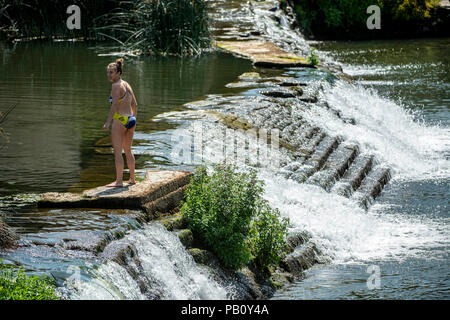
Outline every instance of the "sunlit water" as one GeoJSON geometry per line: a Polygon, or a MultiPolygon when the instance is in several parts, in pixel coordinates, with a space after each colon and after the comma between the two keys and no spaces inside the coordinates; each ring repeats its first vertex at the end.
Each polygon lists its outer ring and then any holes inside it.
{"type": "MultiPolygon", "coordinates": [[[[315,240],[334,258],[330,264],[316,266],[306,272],[305,279],[277,293],[274,299],[446,299],[450,298],[449,263],[448,251],[450,242],[449,213],[450,185],[449,72],[448,55],[449,39],[414,39],[398,41],[315,43],[321,58],[340,62],[345,72],[355,76],[357,80],[355,85],[340,83],[324,92],[330,105],[355,118],[357,126],[349,126],[332,120],[331,116],[319,110],[311,113],[311,120],[319,123],[331,133],[343,134],[347,138],[358,142],[364,148],[373,152],[393,169],[393,177],[373,206],[366,213],[354,207],[346,198],[339,202],[331,196],[318,196],[316,191],[293,188],[285,192],[293,198],[302,198],[308,209],[300,211],[288,203],[282,206],[300,226],[312,231],[315,240]],[[379,282],[374,281],[375,269],[379,271],[379,282]]],[[[269,192],[276,203],[281,196],[269,192]]]]}
{"type": "MultiPolygon", "coordinates": [[[[357,125],[347,125],[320,107],[310,109],[307,119],[332,135],[341,135],[346,139],[357,143],[363,151],[369,151],[392,169],[393,177],[372,207],[366,212],[354,200],[328,193],[321,188],[284,179],[263,168],[258,169],[259,176],[265,183],[264,197],[285,216],[291,219],[291,231],[307,231],[329,263],[315,266],[306,273],[304,279],[276,293],[274,299],[433,298],[449,298],[449,231],[448,221],[450,132],[448,126],[448,65],[442,40],[420,40],[417,48],[433,48],[430,61],[417,62],[416,49],[406,41],[393,44],[388,41],[377,43],[378,55],[359,44],[324,43],[319,55],[344,63],[344,71],[360,77],[355,85],[339,81],[332,86],[323,79],[324,91],[321,96],[334,108],[355,119],[357,125]],[[369,289],[370,266],[380,270],[380,288],[369,289]],[[388,53],[401,49],[410,53],[406,62],[388,58],[388,53]],[[421,83],[415,90],[401,83],[409,79],[421,83]],[[416,65],[408,69],[403,65],[416,65]]],[[[98,231],[127,226],[130,230],[124,240],[137,246],[146,276],[155,288],[163,288],[155,294],[167,299],[201,299],[230,297],[230,289],[218,284],[203,270],[198,269],[173,235],[155,226],[144,227],[133,224],[128,211],[110,210],[40,210],[31,212],[19,210],[6,221],[19,230],[29,245],[3,256],[9,262],[19,262],[32,271],[52,274],[70,298],[120,298],[137,299],[150,298],[139,291],[136,283],[122,267],[114,263],[101,263],[94,257],[75,250],[59,250],[57,243],[70,232],[86,231],[82,236],[88,239],[98,231]],[[74,290],[66,280],[74,266],[80,268],[82,281],[74,290]]],[[[78,182],[97,185],[112,179],[114,171],[112,157],[94,154],[92,144],[102,135],[100,130],[107,112],[106,98],[109,88],[102,72],[110,58],[98,58],[93,54],[88,56],[96,63],[79,71],[81,80],[74,86],[78,91],[91,93],[71,96],[70,106],[59,109],[51,103],[51,113],[41,113],[41,100],[48,99],[46,90],[56,85],[47,78],[43,80],[44,91],[36,91],[38,86],[33,85],[34,95],[30,99],[31,106],[19,120],[22,125],[5,127],[11,132],[11,138],[29,135],[25,121],[33,128],[50,117],[56,133],[47,137],[34,135],[38,151],[31,153],[31,145],[25,149],[43,168],[41,172],[48,180],[42,178],[38,171],[22,171],[24,158],[31,167],[37,162],[20,154],[20,144],[11,144],[11,166],[1,159],[6,174],[1,185],[5,194],[65,190],[78,182]],[[40,151],[42,146],[58,145],[58,160],[66,169],[45,162],[53,153],[40,151]],[[92,100],[104,106],[102,111],[86,106],[92,100]],[[97,80],[84,84],[89,75],[97,80]],[[94,175],[85,172],[94,168],[95,178],[89,182],[94,175]],[[72,115],[81,107],[78,118],[72,115]]],[[[235,80],[236,76],[251,69],[247,62],[227,55],[214,55],[191,61],[192,65],[176,60],[130,63],[128,81],[136,77],[135,91],[142,92],[142,119],[160,115],[144,130],[137,129],[135,138],[142,141],[133,147],[137,157],[137,168],[194,169],[195,163],[181,165],[174,162],[170,155],[175,146],[172,136],[176,129],[190,125],[192,120],[176,113],[175,107],[206,94],[225,92],[224,84],[235,80]],[[198,78],[198,68],[215,69],[202,83],[198,78]]],[[[12,68],[19,83],[14,86],[10,78],[3,80],[0,94],[14,101],[6,91],[14,91],[29,75],[29,70],[11,64],[19,51],[11,53],[3,69],[12,68]]],[[[320,72],[303,73],[293,69],[283,73],[306,81],[322,80],[320,72]]],[[[220,145],[217,125],[209,130],[211,142],[220,145]]],[[[61,69],[60,82],[64,80],[71,68],[61,66],[70,63],[66,58],[56,73],[61,69]]],[[[48,58],[35,49],[43,65],[51,64],[56,57],[48,58]]],[[[59,104],[64,105],[66,90],[61,88],[59,104]]],[[[85,48],[78,51],[68,50],[72,54],[87,55],[85,48]]],[[[16,206],[19,201],[9,196],[8,200],[16,206]]],[[[8,71],[3,77],[13,77],[8,71]]],[[[241,94],[255,94],[250,90],[241,94]]]]}
{"type": "MultiPolygon", "coordinates": [[[[6,111],[11,105],[18,104],[2,125],[9,135],[10,141],[2,151],[0,159],[0,194],[10,194],[24,192],[64,191],[78,183],[87,188],[114,181],[113,156],[96,156],[93,143],[108,134],[103,131],[103,125],[107,119],[110,107],[108,99],[112,84],[107,80],[106,67],[116,56],[98,56],[96,49],[86,42],[24,42],[12,46],[0,45],[0,111],[6,111]],[[82,170],[89,166],[98,166],[97,172],[87,177],[82,170]]],[[[141,132],[162,131],[169,128],[163,124],[158,127],[144,125],[144,121],[164,111],[170,110],[206,94],[222,90],[225,84],[232,81],[241,73],[251,68],[251,62],[218,52],[191,58],[159,57],[126,58],[123,77],[133,87],[138,104],[136,140],[141,132]]],[[[139,167],[147,160],[141,157],[138,161],[139,167]]],[[[1,138],[0,147],[5,142],[1,138]]]]}

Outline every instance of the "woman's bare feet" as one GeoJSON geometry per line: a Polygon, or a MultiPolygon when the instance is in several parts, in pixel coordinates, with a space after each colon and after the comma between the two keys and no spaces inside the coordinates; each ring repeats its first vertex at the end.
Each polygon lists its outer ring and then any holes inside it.
{"type": "Polygon", "coordinates": [[[125,182],[128,184],[136,184],[136,181],[135,180],[131,180],[131,179],[125,182]]]}
{"type": "Polygon", "coordinates": [[[121,182],[117,183],[116,181],[113,182],[109,184],[105,185],[105,187],[123,187],[123,183],[121,182]]]}

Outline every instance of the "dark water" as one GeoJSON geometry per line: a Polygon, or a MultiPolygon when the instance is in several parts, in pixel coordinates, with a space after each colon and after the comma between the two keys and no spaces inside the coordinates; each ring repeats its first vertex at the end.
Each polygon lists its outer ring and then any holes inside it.
{"type": "MultiPolygon", "coordinates": [[[[375,114],[381,109],[385,111],[384,119],[398,126],[396,134],[390,137],[385,149],[386,160],[398,165],[394,178],[385,188],[373,207],[367,213],[367,217],[377,221],[363,230],[365,243],[358,242],[349,253],[350,259],[337,259],[331,264],[316,266],[306,272],[305,279],[277,293],[274,299],[450,299],[449,227],[450,217],[450,178],[448,168],[450,156],[450,68],[449,64],[450,48],[450,38],[360,42],[327,42],[311,44],[319,49],[321,58],[335,60],[342,64],[344,72],[356,76],[356,86],[364,88],[358,96],[346,92],[350,97],[348,101],[366,95],[367,101],[357,100],[361,105],[361,112],[375,114]],[[399,110],[403,110],[420,126],[395,118],[399,110]],[[369,267],[379,270],[378,287],[371,276],[376,274],[369,267]],[[420,157],[415,155],[423,150],[425,155],[431,148],[430,157],[420,157]],[[403,152],[402,148],[409,144],[411,152],[403,152]]],[[[357,238],[359,233],[357,229],[352,236],[357,238]]],[[[354,221],[359,226],[364,224],[354,221]]]]}
{"type": "MultiPolygon", "coordinates": [[[[97,186],[115,179],[113,157],[94,158],[93,144],[99,139],[107,135],[102,128],[109,111],[108,99],[111,88],[106,76],[106,65],[115,60],[116,56],[98,56],[89,43],[73,42],[30,42],[20,43],[13,47],[0,46],[0,110],[4,111],[17,102],[17,106],[2,127],[9,133],[10,142],[0,155],[0,194],[7,194],[66,190],[77,184],[86,187],[97,186]],[[94,175],[80,175],[81,170],[92,165],[93,160],[98,167],[94,175]]],[[[144,126],[144,121],[164,111],[168,111],[208,93],[220,91],[225,84],[232,81],[240,74],[251,68],[250,62],[221,53],[211,53],[200,57],[183,59],[171,57],[163,58],[149,57],[125,59],[124,79],[128,81],[134,89],[139,107],[136,134],[164,129],[164,124],[144,126]]]]}

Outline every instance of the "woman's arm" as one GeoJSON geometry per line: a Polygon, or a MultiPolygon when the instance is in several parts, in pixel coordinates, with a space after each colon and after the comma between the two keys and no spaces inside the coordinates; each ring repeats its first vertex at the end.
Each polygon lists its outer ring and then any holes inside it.
{"type": "Polygon", "coordinates": [[[132,91],[131,89],[132,97],[131,105],[134,115],[137,116],[137,107],[138,107],[137,103],[134,93],[133,89],[132,91]]]}
{"type": "Polygon", "coordinates": [[[109,128],[110,124],[117,109],[119,96],[120,96],[120,87],[117,85],[113,85],[111,94],[112,96],[112,103],[104,128],[106,130],[109,128]]]}

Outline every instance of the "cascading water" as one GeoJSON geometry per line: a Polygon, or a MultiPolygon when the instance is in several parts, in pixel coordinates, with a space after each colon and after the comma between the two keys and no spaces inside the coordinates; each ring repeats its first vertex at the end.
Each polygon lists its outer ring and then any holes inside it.
{"type": "MultiPolygon", "coordinates": [[[[448,125],[429,125],[420,112],[407,111],[404,105],[365,86],[371,80],[364,79],[355,84],[336,79],[322,70],[294,68],[281,71],[261,71],[261,79],[240,82],[238,86],[227,86],[225,93],[209,95],[195,106],[186,104],[188,111],[163,113],[152,120],[162,122],[161,131],[136,132],[135,138],[142,142],[134,150],[136,154],[152,153],[152,165],[162,159],[167,163],[160,168],[192,170],[201,158],[206,162],[218,162],[224,146],[224,126],[215,119],[205,118],[196,109],[212,109],[229,114],[233,112],[257,127],[267,129],[280,128],[281,137],[290,143],[312,152],[307,158],[284,148],[271,151],[271,156],[280,159],[280,168],[268,168],[263,165],[250,165],[238,158],[232,161],[243,171],[253,167],[265,184],[264,197],[286,217],[291,218],[290,232],[306,232],[317,249],[318,259],[328,263],[315,266],[306,273],[305,279],[276,294],[277,299],[380,297],[448,297],[448,249],[449,245],[448,208],[450,134],[448,125]],[[168,154],[177,148],[177,140],[172,139],[176,133],[187,136],[193,133],[187,130],[195,123],[203,125],[203,140],[208,142],[207,153],[194,149],[193,161],[186,164],[174,161],[168,154]],[[296,98],[272,99],[260,93],[268,88],[280,88],[281,81],[307,83],[304,93],[318,96],[318,103],[303,102],[296,98]],[[361,196],[376,189],[364,182],[385,167],[390,169],[391,179],[377,199],[367,207],[361,205],[361,196]],[[383,293],[366,289],[367,267],[373,265],[381,267],[383,293]],[[348,158],[348,166],[342,166],[342,172],[335,175],[327,165],[339,164],[348,158]],[[430,284],[430,289],[419,289],[418,279],[430,284]],[[321,162],[316,168],[309,161],[315,155],[321,162]],[[401,276],[406,269],[414,280],[401,276]],[[354,177],[355,172],[364,173],[359,180],[354,177]],[[348,184],[354,184],[356,190],[349,189],[348,184]]],[[[93,211],[86,212],[48,211],[39,221],[39,213],[15,217],[25,221],[31,232],[24,237],[25,246],[5,257],[44,272],[52,271],[59,280],[66,279],[60,286],[64,296],[73,299],[226,299],[235,297],[233,284],[221,283],[208,270],[197,265],[176,236],[157,223],[130,228],[122,239],[111,241],[99,256],[59,245],[68,235],[64,232],[88,229],[94,220],[99,229],[111,229],[106,222],[120,220],[109,211],[105,216],[93,211]],[[61,226],[53,233],[39,233],[40,228],[55,231],[55,226],[61,226]]],[[[286,50],[307,56],[311,47],[298,32],[290,29],[291,18],[278,11],[267,11],[275,6],[276,1],[253,2],[225,1],[211,1],[216,39],[264,39],[275,43],[286,50]]],[[[346,63],[343,69],[354,75],[388,73],[395,69],[382,66],[356,66],[346,63]]],[[[246,132],[235,132],[236,145],[261,143],[246,132]]],[[[317,51],[321,61],[336,62],[329,53],[317,51]]],[[[247,152],[246,148],[233,151],[239,154],[247,152]]],[[[383,81],[387,85],[393,81],[383,81]]]]}
{"type": "MultiPolygon", "coordinates": [[[[86,269],[89,274],[89,280],[71,279],[65,283],[65,296],[71,299],[227,299],[227,290],[213,279],[208,271],[197,266],[192,257],[184,248],[177,236],[167,231],[160,223],[150,223],[142,229],[134,230],[123,239],[111,243],[112,247],[132,246],[136,255],[132,262],[128,261],[122,265],[114,261],[108,261],[99,265],[95,268],[91,267],[86,269]],[[133,264],[138,266],[135,274],[126,269],[133,264]],[[138,272],[139,277],[135,278],[138,272]],[[147,290],[142,288],[147,286],[147,290]]],[[[231,297],[232,291],[228,289],[228,293],[231,297]]],[[[107,246],[103,254],[109,251],[107,246]]]]}
{"type": "MultiPolygon", "coordinates": [[[[357,191],[345,197],[338,191],[340,186],[346,182],[338,179],[326,190],[312,183],[285,177],[277,170],[252,165],[236,156],[233,161],[242,171],[255,167],[259,177],[265,184],[265,198],[291,221],[290,231],[307,233],[319,251],[318,259],[327,262],[325,269],[313,268],[311,277],[274,296],[279,299],[346,297],[346,293],[342,293],[336,278],[342,276],[350,282],[358,283],[359,287],[354,288],[346,283],[341,285],[355,291],[367,290],[359,296],[378,297],[364,287],[367,279],[366,267],[373,264],[380,265],[389,272],[395,272],[394,264],[409,268],[401,263],[415,259],[432,259],[445,262],[449,243],[446,218],[406,214],[397,208],[395,203],[375,202],[367,209],[361,206],[357,191]],[[328,293],[310,294],[323,281],[327,281],[322,288],[337,287],[328,293]]],[[[211,95],[200,105],[186,105],[195,109],[212,109],[227,113],[233,112],[260,128],[269,129],[277,127],[276,122],[293,123],[288,125],[306,131],[312,129],[330,137],[339,136],[344,140],[342,151],[346,145],[358,145],[358,157],[374,156],[373,168],[384,166],[390,168],[392,177],[383,195],[388,199],[406,181],[429,179],[437,181],[448,181],[450,167],[448,157],[450,143],[448,127],[431,126],[420,119],[420,115],[407,110],[399,103],[378,94],[376,90],[363,87],[364,83],[351,84],[341,80],[329,80],[330,76],[319,71],[300,70],[293,68],[277,75],[308,82],[305,92],[318,95],[319,103],[307,104],[294,99],[289,101],[289,112],[283,114],[278,103],[267,103],[267,99],[261,97],[258,89],[273,86],[273,77],[268,76],[257,84],[237,85],[228,87],[241,87],[245,90],[235,95],[211,95]],[[256,109],[265,108],[261,115],[256,109]]],[[[244,6],[233,12],[234,16],[221,15],[221,23],[236,22],[236,16],[245,16],[241,27],[235,26],[228,32],[223,33],[223,25],[217,24],[221,33],[216,36],[220,39],[239,38],[238,34],[256,34],[253,29],[263,30],[262,37],[275,43],[287,50],[305,55],[311,49],[298,32],[290,30],[285,16],[282,23],[267,14],[267,8],[249,8],[244,6]]],[[[205,119],[196,112],[184,111],[161,114],[154,120],[175,123],[182,126],[157,137],[175,149],[175,142],[170,135],[192,136],[193,132],[188,130],[197,120],[203,128],[203,140],[208,142],[204,150],[194,150],[190,163],[174,165],[191,169],[199,163],[194,159],[202,159],[207,163],[222,161],[226,132],[223,125],[205,119]]],[[[296,163],[301,167],[304,163],[284,149],[272,150],[271,156],[281,158],[281,166],[289,167],[296,163]]],[[[261,143],[253,137],[241,132],[235,132],[236,146],[261,143]]],[[[303,132],[286,131],[284,138],[292,132],[291,143],[300,143],[304,136],[303,132]]],[[[151,141],[155,139],[155,134],[143,134],[138,138],[151,141]]],[[[329,56],[319,51],[319,57],[323,61],[334,62],[329,56]]],[[[205,298],[209,294],[201,295],[194,290],[193,296],[205,298]]],[[[320,141],[320,136],[314,132],[312,140],[320,141]]],[[[216,13],[220,11],[221,4],[216,7],[216,13]]],[[[246,152],[244,148],[233,152],[246,152]]],[[[167,154],[161,153],[161,157],[167,158],[167,154]]],[[[224,298],[226,292],[219,291],[224,298]]],[[[165,296],[180,297],[174,294],[165,296]]]]}

